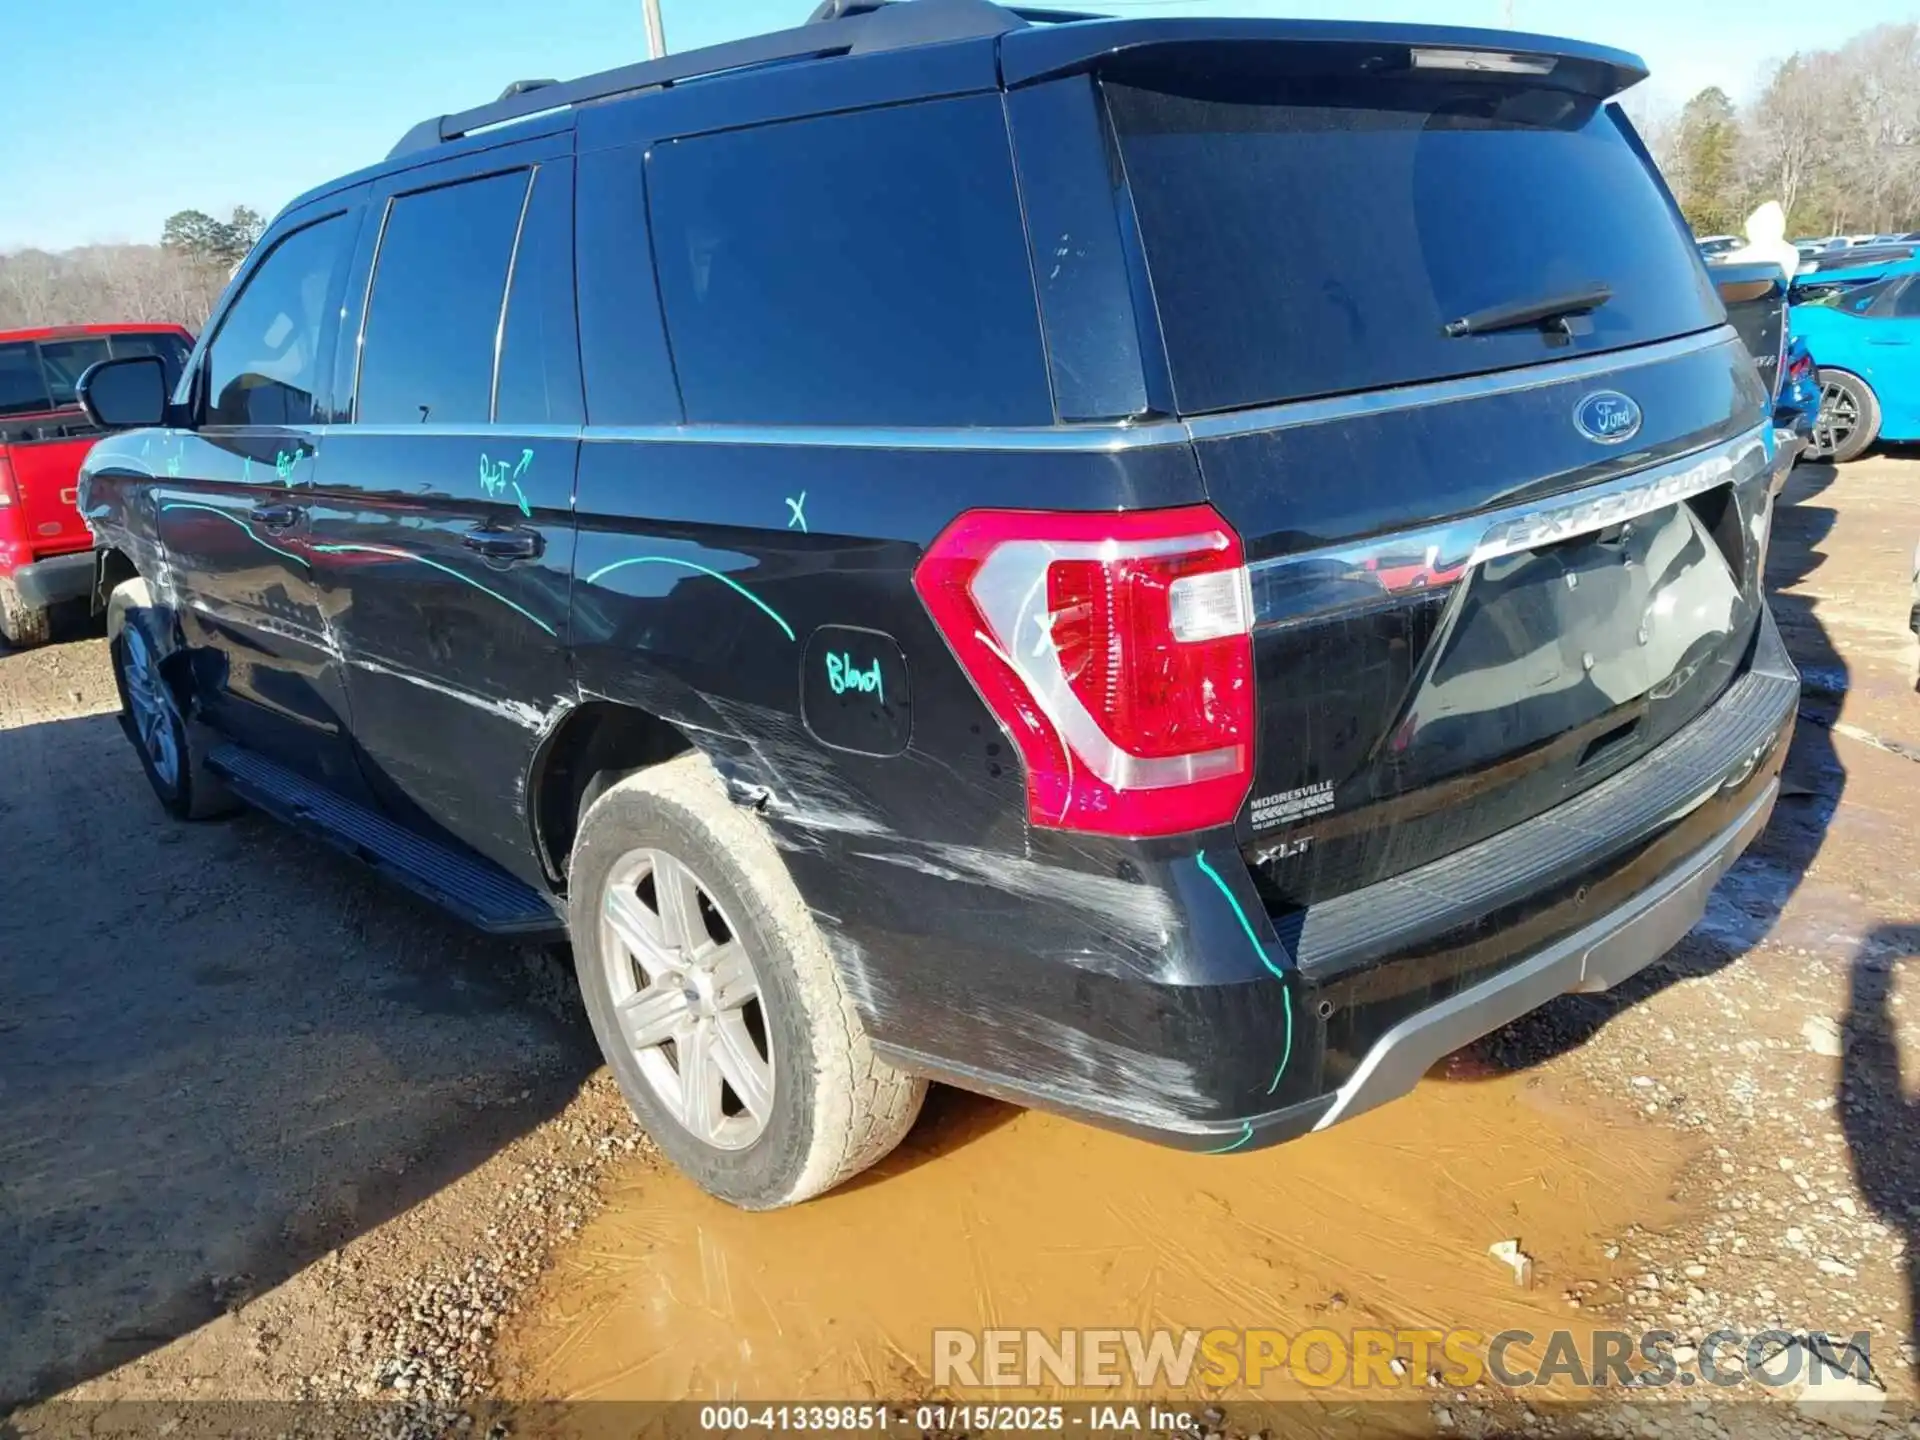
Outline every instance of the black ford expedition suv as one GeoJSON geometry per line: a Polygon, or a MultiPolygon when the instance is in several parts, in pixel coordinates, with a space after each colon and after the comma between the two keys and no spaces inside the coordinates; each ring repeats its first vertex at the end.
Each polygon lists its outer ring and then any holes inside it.
{"type": "Polygon", "coordinates": [[[1630,55],[1528,35],[1338,22],[1032,17],[977,0],[835,1],[800,28],[563,83],[520,82],[496,102],[417,126],[387,160],[295,201],[238,274],[170,396],[151,360],[102,363],[84,385],[102,440],[83,481],[129,733],[165,806],[193,818],[238,799],[310,828],[494,932],[570,936],[587,1007],[612,1070],[659,1145],[707,1189],[747,1207],[797,1202],[873,1163],[904,1135],[929,1076],[1202,1152],[1244,1151],[1335,1123],[1403,1092],[1441,1055],[1564,992],[1610,987],[1676,943],[1771,809],[1798,686],[1760,592],[1774,451],[1769,400],[1645,151],[1609,97],[1643,73],[1630,55]]]}

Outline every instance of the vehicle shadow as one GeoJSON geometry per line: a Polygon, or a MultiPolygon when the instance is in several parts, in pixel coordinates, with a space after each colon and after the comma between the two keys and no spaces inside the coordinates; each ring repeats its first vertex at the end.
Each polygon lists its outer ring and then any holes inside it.
{"type": "Polygon", "coordinates": [[[1914,1098],[1903,1074],[1892,1002],[1899,968],[1920,959],[1920,925],[1877,926],[1864,937],[1852,960],[1846,1013],[1841,1028],[1840,1119],[1858,1189],[1875,1213],[1904,1239],[1909,1321],[1909,1343],[1920,1350],[1920,1099],[1914,1098]]]}
{"type": "Polygon", "coordinates": [[[1830,726],[1848,686],[1848,670],[1809,597],[1788,590],[1824,563],[1823,543],[1834,526],[1836,510],[1820,500],[1836,479],[1835,467],[1820,462],[1797,465],[1776,505],[1766,575],[1768,599],[1789,652],[1802,675],[1800,712],[1781,778],[1781,794],[1767,829],[1717,886],[1702,922],[1667,956],[1609,992],[1566,995],[1470,1046],[1459,1062],[1435,1073],[1472,1079],[1535,1066],[1587,1042],[1616,1015],[1681,980],[1714,973],[1738,959],[1770,933],[1820,851],[1848,778],[1834,747],[1830,726]]]}
{"type": "Polygon", "coordinates": [[[0,822],[8,839],[0,949],[0,1414],[136,1359],[278,1284],[337,1246],[421,1202],[560,1111],[599,1062],[565,966],[546,950],[478,936],[321,845],[254,815],[194,826],[170,821],[157,806],[112,714],[0,729],[0,822]]]}

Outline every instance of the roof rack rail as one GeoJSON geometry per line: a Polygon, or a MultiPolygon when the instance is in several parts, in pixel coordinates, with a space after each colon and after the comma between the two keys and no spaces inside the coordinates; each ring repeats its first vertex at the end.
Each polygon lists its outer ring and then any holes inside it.
{"type": "MultiPolygon", "coordinates": [[[[819,23],[873,12],[886,6],[913,3],[924,3],[924,0],[821,0],[809,18],[809,23],[819,23]]],[[[1067,10],[1054,8],[1007,4],[1001,6],[1009,13],[1028,23],[1054,23],[1114,18],[1104,13],[1067,10]]]]}
{"type": "Polygon", "coordinates": [[[808,24],[642,62],[564,82],[520,81],[510,85],[498,100],[466,111],[432,117],[413,126],[388,155],[389,160],[422,151],[488,127],[587,102],[725,72],[782,61],[872,52],[1004,33],[1029,23],[1023,14],[986,0],[912,0],[906,4],[883,0],[824,0],[808,24]]]}

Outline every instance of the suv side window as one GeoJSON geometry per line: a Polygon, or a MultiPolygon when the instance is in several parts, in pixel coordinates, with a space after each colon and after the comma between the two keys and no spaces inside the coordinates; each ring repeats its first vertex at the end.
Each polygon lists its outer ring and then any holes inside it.
{"type": "Polygon", "coordinates": [[[226,313],[209,348],[205,364],[207,425],[300,425],[312,422],[319,350],[324,339],[328,295],[352,237],[349,216],[341,213],[285,235],[250,275],[242,292],[226,313]]]}
{"type": "Polygon", "coordinates": [[[972,96],[792,121],[674,141],[654,149],[647,166],[655,254],[670,345],[688,422],[889,426],[1050,424],[1053,414],[1025,232],[1016,191],[1004,114],[998,96],[972,96]]]}
{"type": "Polygon", "coordinates": [[[392,202],[378,252],[363,337],[355,419],[367,424],[484,423],[491,419],[493,382],[508,274],[528,192],[529,172],[524,169],[398,196],[392,202]]]}

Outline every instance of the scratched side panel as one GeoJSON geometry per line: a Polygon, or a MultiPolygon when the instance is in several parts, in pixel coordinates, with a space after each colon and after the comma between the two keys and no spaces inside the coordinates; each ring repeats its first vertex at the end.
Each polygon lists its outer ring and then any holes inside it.
{"type": "Polygon", "coordinates": [[[725,748],[742,781],[767,790],[770,814],[857,816],[856,829],[1024,850],[1024,789],[1016,758],[925,613],[910,579],[922,549],[962,509],[978,505],[1102,508],[1190,503],[1198,480],[1185,446],[1117,454],[1037,454],[627,440],[589,430],[580,463],[573,629],[580,684],[584,694],[635,704],[725,748]],[[813,631],[827,625],[863,627],[890,635],[902,650],[912,685],[911,736],[905,753],[883,758],[830,748],[808,733],[800,719],[801,663],[813,631]]]}
{"type": "MultiPolygon", "coordinates": [[[[642,707],[679,725],[712,757],[740,800],[759,807],[832,948],[869,1033],[899,1057],[988,1089],[1001,1083],[1100,1104],[1147,1128],[1275,1109],[1312,1095],[1311,1026],[1299,1016],[1297,1057],[1278,1078],[1292,1035],[1291,996],[1239,917],[1193,858],[1194,841],[1140,844],[1032,831],[1019,759],[932,626],[910,582],[923,545],[966,503],[1100,508],[1121,493],[1143,503],[1178,504],[1198,498],[1186,449],[1121,456],[970,454],[589,439],[582,456],[573,630],[582,693],[642,707]],[[912,680],[912,730],[905,752],[884,757],[831,748],[808,729],[799,704],[808,637],[827,624],[882,631],[898,643],[912,680]]],[[[1223,867],[1234,843],[1226,831],[1209,838],[1223,867]]],[[[1259,924],[1257,897],[1248,886],[1238,903],[1259,924]]]]}
{"type": "Polygon", "coordinates": [[[194,652],[197,696],[208,721],[250,748],[351,797],[365,792],[351,752],[349,713],[335,642],[320,608],[314,582],[306,501],[318,463],[318,432],[313,426],[158,432],[148,451],[156,472],[149,493],[155,531],[166,557],[167,587],[186,645],[194,652]]]}
{"type": "Polygon", "coordinates": [[[570,510],[575,439],[496,432],[467,435],[367,433],[336,426],[329,435],[323,485],[312,501],[312,552],[327,625],[340,647],[362,765],[386,808],[422,828],[440,827],[533,884],[542,881],[526,814],[525,779],[541,738],[575,696],[566,630],[573,540],[570,510]],[[472,529],[511,525],[538,535],[538,554],[524,559],[490,562],[465,543],[472,529]]]}

